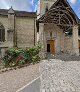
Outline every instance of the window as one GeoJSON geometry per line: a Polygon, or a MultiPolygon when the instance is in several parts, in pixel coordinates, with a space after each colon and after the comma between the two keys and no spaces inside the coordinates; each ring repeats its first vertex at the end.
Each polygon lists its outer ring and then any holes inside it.
{"type": "Polygon", "coordinates": [[[72,36],[73,35],[73,31],[74,30],[70,29],[69,30],[65,32],[65,36],[72,36]]]}
{"type": "Polygon", "coordinates": [[[49,11],[48,10],[48,6],[46,6],[45,12],[49,11]]]}
{"type": "Polygon", "coordinates": [[[1,54],[1,47],[0,49],[0,56],[1,54]]]}
{"type": "Polygon", "coordinates": [[[80,26],[79,24],[78,30],[78,34],[80,37],[80,26]]]}
{"type": "Polygon", "coordinates": [[[73,34],[73,30],[71,29],[70,28],[68,35],[72,36],[71,35],[73,34]]]}
{"type": "Polygon", "coordinates": [[[52,39],[52,32],[50,32],[50,36],[52,39]]]}
{"type": "Polygon", "coordinates": [[[0,42],[4,42],[5,40],[5,30],[3,26],[1,24],[0,29],[0,42]]]}
{"type": "Polygon", "coordinates": [[[48,11],[48,3],[46,3],[45,13],[46,12],[48,11]]]}

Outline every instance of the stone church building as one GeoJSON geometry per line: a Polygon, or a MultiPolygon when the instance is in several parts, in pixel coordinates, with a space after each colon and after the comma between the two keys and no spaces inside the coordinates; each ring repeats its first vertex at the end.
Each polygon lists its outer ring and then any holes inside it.
{"type": "Polygon", "coordinates": [[[8,10],[4,9],[0,9],[0,53],[2,57],[4,55],[7,48],[14,47],[26,48],[35,46],[38,40],[43,45],[42,52],[42,56],[45,56],[45,53],[49,52],[53,54],[68,53],[72,55],[79,55],[80,44],[80,40],[79,35],[80,35],[79,28],[79,19],[76,14],[71,7],[67,1],[68,0],[39,0],[38,3],[38,9],[36,14],[36,12],[32,12],[18,11],[13,9],[12,7],[8,10]]]}
{"type": "Polygon", "coordinates": [[[36,14],[35,12],[31,12],[19,11],[13,10],[12,6],[9,10],[4,9],[0,9],[0,52],[1,56],[4,56],[5,52],[7,48],[16,47],[16,46],[22,48],[31,47],[35,46],[36,40],[36,35],[37,37],[36,32],[36,14]]]}
{"type": "Polygon", "coordinates": [[[42,55],[43,56],[44,56],[46,52],[51,52],[53,54],[67,53],[71,55],[79,55],[80,44],[80,40],[79,19],[76,14],[67,1],[68,0],[39,0],[38,5],[38,12],[37,16],[38,14],[37,21],[37,26],[39,37],[39,41],[43,44],[42,55]]]}

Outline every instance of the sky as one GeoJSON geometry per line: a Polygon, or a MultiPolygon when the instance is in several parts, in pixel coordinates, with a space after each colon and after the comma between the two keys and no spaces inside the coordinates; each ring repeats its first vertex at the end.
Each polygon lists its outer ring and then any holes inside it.
{"type": "MultiPolygon", "coordinates": [[[[38,10],[37,9],[37,4],[38,0],[0,0],[0,8],[3,9],[9,9],[12,5],[13,9],[17,10],[28,11],[30,12],[38,10]]],[[[78,16],[80,19],[80,0],[67,0],[70,4],[71,6],[78,16]]]]}
{"type": "Polygon", "coordinates": [[[73,9],[79,18],[80,18],[80,0],[67,0],[70,4],[73,9]]]}

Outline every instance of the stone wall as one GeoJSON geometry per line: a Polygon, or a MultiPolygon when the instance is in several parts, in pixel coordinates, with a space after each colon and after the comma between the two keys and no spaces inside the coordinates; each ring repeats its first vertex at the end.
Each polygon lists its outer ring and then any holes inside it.
{"type": "MultiPolygon", "coordinates": [[[[34,36],[35,34],[35,43],[37,38],[36,37],[37,36],[36,33],[36,18],[34,22],[34,18],[24,17],[15,17],[15,30],[17,33],[17,46],[20,47],[30,47],[34,46],[34,36]],[[35,33],[34,34],[34,29],[35,29],[35,33]]],[[[10,25],[9,27],[8,19],[9,21],[8,16],[0,16],[0,23],[2,23],[5,29],[5,42],[0,42],[0,47],[12,47],[13,46],[13,42],[10,41],[8,36],[8,32],[10,25]]]]}
{"type": "Polygon", "coordinates": [[[80,62],[76,61],[63,61],[55,59],[51,60],[47,61],[49,60],[44,60],[40,65],[40,70],[41,78],[40,76],[41,80],[41,92],[79,92],[80,90],[80,76],[79,78],[80,74],[80,62]]]}
{"type": "MultiPolygon", "coordinates": [[[[30,47],[34,46],[34,18],[20,17],[16,17],[15,25],[15,29],[17,33],[17,46],[20,47],[30,47]]],[[[36,30],[36,29],[35,28],[35,30],[36,30]]]]}
{"type": "Polygon", "coordinates": [[[9,28],[8,21],[8,16],[0,16],[0,23],[4,26],[5,30],[5,42],[0,42],[0,47],[2,48],[13,47],[13,42],[10,42],[8,39],[8,32],[9,28]]]}
{"type": "Polygon", "coordinates": [[[39,18],[45,13],[46,6],[48,6],[48,10],[57,0],[39,0],[38,3],[38,10],[37,14],[40,16],[36,17],[39,18]],[[39,14],[40,14],[41,15],[39,15],[39,14]]]}
{"type": "Polygon", "coordinates": [[[13,29],[14,25],[15,22],[15,30],[17,37],[17,41],[16,39],[17,43],[17,46],[20,47],[24,48],[27,47],[32,47],[36,44],[37,40],[36,24],[36,17],[35,19],[30,17],[15,17],[15,21],[13,19],[13,14],[12,16],[11,14],[12,17],[9,16],[11,15],[8,16],[4,16],[0,15],[0,23],[4,26],[5,30],[5,42],[0,42],[0,53],[1,53],[5,54],[3,52],[3,48],[5,53],[6,48],[11,47],[13,47],[14,44],[13,40],[14,42],[13,36],[14,38],[13,34],[14,36],[14,27],[13,29]],[[13,28],[12,32],[10,29],[10,28],[13,28]],[[14,21],[13,23],[9,23],[12,21],[14,21]]]}
{"type": "MultiPolygon", "coordinates": [[[[62,52],[72,54],[73,52],[73,36],[66,36],[62,29],[61,29],[57,26],[54,24],[48,24],[44,26],[44,30],[46,34],[46,40],[55,40],[55,52],[58,53],[62,52]],[[52,32],[52,37],[50,37],[50,32],[52,32]]],[[[78,39],[77,38],[77,40],[78,40],[78,39]]],[[[45,45],[45,47],[46,47],[46,46],[45,45]]]]}
{"type": "Polygon", "coordinates": [[[44,30],[46,34],[46,40],[55,40],[55,53],[60,53],[60,51],[64,51],[64,38],[65,34],[64,34],[62,29],[61,29],[57,26],[53,24],[48,24],[47,26],[46,24],[44,30]],[[50,32],[52,32],[52,37],[50,37],[50,32]]]}
{"type": "Polygon", "coordinates": [[[8,16],[4,16],[0,15],[0,23],[4,26],[5,30],[5,42],[0,42],[0,57],[3,57],[5,55],[5,51],[6,51],[8,47],[13,47],[13,42],[8,41],[8,34],[7,30],[9,30],[8,27],[8,16]]]}
{"type": "Polygon", "coordinates": [[[64,39],[65,43],[64,41],[64,52],[72,54],[73,48],[73,41],[72,36],[65,36],[64,39]]]}

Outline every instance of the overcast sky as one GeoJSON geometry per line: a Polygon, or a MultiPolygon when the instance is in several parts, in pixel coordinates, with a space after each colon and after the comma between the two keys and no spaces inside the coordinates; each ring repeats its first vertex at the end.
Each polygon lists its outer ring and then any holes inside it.
{"type": "MultiPolygon", "coordinates": [[[[13,9],[14,9],[26,11],[30,11],[30,12],[38,10],[37,9],[37,4],[38,0],[0,0],[0,8],[4,9],[2,8],[7,9],[9,9],[12,5],[13,9]]],[[[70,4],[74,10],[77,14],[80,19],[80,0],[67,0],[70,4]]]]}

